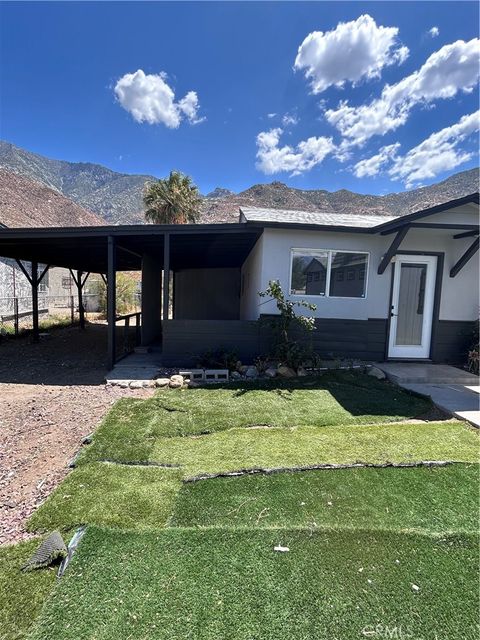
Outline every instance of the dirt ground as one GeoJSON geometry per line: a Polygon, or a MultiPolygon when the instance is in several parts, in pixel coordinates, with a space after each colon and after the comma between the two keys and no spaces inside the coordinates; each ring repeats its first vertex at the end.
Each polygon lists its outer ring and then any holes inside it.
{"type": "Polygon", "coordinates": [[[69,471],[68,465],[80,448],[83,438],[92,432],[115,401],[123,396],[148,397],[154,392],[146,389],[135,390],[107,387],[104,383],[106,352],[106,325],[89,324],[83,333],[78,327],[54,330],[38,344],[32,344],[29,338],[3,340],[0,344],[0,544],[14,542],[32,537],[25,530],[26,519],[51,492],[69,471]]]}

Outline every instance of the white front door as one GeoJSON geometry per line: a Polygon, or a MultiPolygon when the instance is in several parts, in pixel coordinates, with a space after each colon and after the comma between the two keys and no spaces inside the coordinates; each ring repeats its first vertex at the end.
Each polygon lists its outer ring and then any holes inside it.
{"type": "Polygon", "coordinates": [[[437,256],[405,255],[397,255],[395,260],[388,356],[395,358],[428,358],[430,353],[437,261],[437,256]]]}

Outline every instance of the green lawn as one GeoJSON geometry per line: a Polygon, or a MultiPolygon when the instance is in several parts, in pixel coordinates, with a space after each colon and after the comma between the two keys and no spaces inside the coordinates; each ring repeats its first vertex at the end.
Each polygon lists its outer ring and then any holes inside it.
{"type": "Polygon", "coordinates": [[[39,539],[0,547],[0,640],[19,640],[24,638],[36,617],[37,617],[46,598],[55,585],[55,569],[44,569],[31,572],[22,572],[21,568],[39,545],[39,539]]]}
{"type": "Polygon", "coordinates": [[[156,440],[162,438],[204,434],[258,425],[268,425],[274,427],[356,425],[389,422],[413,418],[431,409],[430,402],[404,391],[389,383],[366,375],[334,371],[318,378],[306,378],[293,381],[262,381],[241,386],[232,384],[221,387],[160,391],[153,398],[146,400],[125,399],[118,402],[97,431],[92,445],[86,449],[78,463],[97,460],[148,461],[156,440]]]}
{"type": "Polygon", "coordinates": [[[392,468],[366,468],[327,470],[220,478],[184,484],[176,501],[170,527],[195,526],[199,527],[262,528],[359,529],[405,531],[424,533],[478,532],[478,489],[480,477],[478,465],[455,464],[444,467],[392,468]]]}
{"type": "Polygon", "coordinates": [[[449,460],[476,462],[479,458],[478,434],[460,422],[447,421],[440,423],[403,424],[363,426],[303,427],[288,429],[236,429],[198,437],[161,438],[156,440],[150,455],[151,459],[164,463],[179,464],[186,476],[260,467],[265,468],[292,467],[325,463],[351,463],[359,461],[376,463],[430,460],[449,460]]]}
{"type": "MultiPolygon", "coordinates": [[[[151,400],[120,400],[97,429],[93,443],[84,449],[77,467],[31,517],[28,526],[33,532],[60,529],[66,533],[82,523],[90,525],[66,574],[55,586],[30,640],[349,640],[364,637],[378,623],[425,640],[475,639],[479,434],[460,421],[425,423],[403,421],[428,412],[430,402],[363,374],[333,372],[319,378],[159,392],[151,400]],[[198,474],[213,474],[251,468],[300,467],[322,463],[373,463],[452,459],[461,463],[442,468],[334,469],[181,482],[198,474]],[[289,553],[275,553],[275,544],[289,546],[289,553]],[[178,466],[169,469],[138,462],[178,466]]],[[[0,638],[9,640],[23,616],[26,630],[52,585],[52,572],[18,573],[23,545],[12,547],[6,582],[16,587],[0,592],[0,638]]]]}
{"type": "Polygon", "coordinates": [[[89,529],[67,574],[61,581],[43,613],[31,640],[125,639],[134,640],[252,640],[323,640],[364,638],[367,631],[379,624],[403,629],[403,637],[450,640],[474,640],[478,638],[477,615],[477,584],[478,540],[469,536],[437,539],[425,536],[379,532],[323,532],[272,530],[172,529],[161,532],[137,534],[89,529]],[[273,551],[276,544],[287,546],[290,552],[280,553],[273,551]]]}
{"type": "Polygon", "coordinates": [[[33,531],[50,531],[54,529],[69,530],[82,524],[93,524],[101,526],[140,530],[163,527],[171,513],[174,501],[181,485],[181,476],[177,470],[103,463],[93,463],[75,469],[32,516],[28,523],[28,528],[33,531]]]}

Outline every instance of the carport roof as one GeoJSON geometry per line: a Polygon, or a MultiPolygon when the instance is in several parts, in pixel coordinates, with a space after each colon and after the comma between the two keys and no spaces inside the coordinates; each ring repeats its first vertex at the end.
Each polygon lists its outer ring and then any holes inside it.
{"type": "Polygon", "coordinates": [[[170,267],[174,270],[184,268],[219,267],[240,267],[263,231],[263,227],[250,227],[236,223],[229,224],[155,225],[140,225],[45,228],[0,228],[0,256],[90,272],[106,273],[108,266],[108,238],[114,238],[117,248],[117,270],[140,270],[143,253],[152,254],[163,264],[164,244],[165,235],[170,237],[170,267]]]}

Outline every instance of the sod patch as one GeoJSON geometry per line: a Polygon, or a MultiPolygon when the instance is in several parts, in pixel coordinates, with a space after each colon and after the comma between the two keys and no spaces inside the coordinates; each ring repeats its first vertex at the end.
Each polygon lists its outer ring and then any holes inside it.
{"type": "Polygon", "coordinates": [[[298,467],[322,463],[387,462],[407,462],[427,460],[450,460],[474,462],[479,460],[478,433],[459,421],[448,421],[441,423],[419,423],[389,424],[368,426],[354,425],[323,427],[235,429],[203,436],[162,438],[155,440],[150,456],[151,460],[179,464],[186,476],[214,473],[253,468],[298,467]]]}
{"type": "Polygon", "coordinates": [[[28,572],[22,572],[21,568],[40,544],[40,539],[36,539],[12,545],[0,546],[0,639],[5,640],[17,640],[24,639],[40,611],[45,599],[53,588],[55,583],[56,568],[51,568],[28,572]]]}
{"type": "Polygon", "coordinates": [[[32,515],[27,524],[29,531],[50,531],[54,529],[69,530],[82,524],[95,524],[101,526],[140,530],[163,527],[172,510],[173,502],[180,487],[180,474],[177,470],[152,467],[131,466],[103,463],[93,463],[76,468],[61,484],[40,508],[32,515]]]}
{"type": "Polygon", "coordinates": [[[76,640],[83,638],[150,640],[252,640],[321,640],[362,638],[377,625],[401,629],[405,637],[473,640],[477,638],[478,595],[477,591],[478,541],[470,536],[434,538],[419,535],[372,532],[320,532],[281,530],[192,530],[172,529],[154,533],[125,533],[93,529],[88,531],[71,565],[42,614],[31,640],[76,640]],[[285,553],[274,552],[274,547],[279,544],[290,549],[285,553]]]}
{"type": "Polygon", "coordinates": [[[411,394],[388,382],[378,380],[364,374],[334,371],[318,378],[265,381],[183,390],[162,390],[148,400],[122,399],[115,405],[96,432],[92,445],[86,447],[78,463],[108,459],[120,461],[144,461],[148,459],[156,440],[160,438],[196,435],[258,425],[287,428],[298,426],[325,426],[382,423],[414,418],[432,408],[429,401],[411,394]]]}
{"type": "Polygon", "coordinates": [[[454,464],[446,467],[386,468],[382,469],[370,468],[327,470],[220,478],[184,484],[175,503],[175,510],[170,522],[170,526],[225,527],[247,527],[254,528],[277,527],[301,527],[314,529],[374,529],[433,533],[474,532],[478,531],[478,503],[479,465],[454,464]]]}

